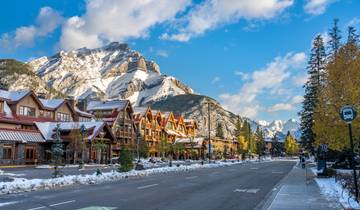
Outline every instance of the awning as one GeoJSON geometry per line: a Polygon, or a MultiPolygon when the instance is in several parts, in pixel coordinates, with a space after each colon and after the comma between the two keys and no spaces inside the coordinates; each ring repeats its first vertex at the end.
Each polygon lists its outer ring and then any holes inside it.
{"type": "Polygon", "coordinates": [[[45,141],[40,132],[35,131],[31,131],[12,129],[0,129],[0,141],[9,141],[25,143],[30,142],[34,142],[41,143],[45,142],[45,141]]]}

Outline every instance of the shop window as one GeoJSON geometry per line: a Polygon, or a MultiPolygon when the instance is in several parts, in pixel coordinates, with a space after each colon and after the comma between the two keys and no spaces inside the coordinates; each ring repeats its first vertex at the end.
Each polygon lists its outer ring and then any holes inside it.
{"type": "Polygon", "coordinates": [[[34,160],[35,158],[35,148],[33,147],[27,147],[25,150],[25,159],[28,160],[34,160]]]}

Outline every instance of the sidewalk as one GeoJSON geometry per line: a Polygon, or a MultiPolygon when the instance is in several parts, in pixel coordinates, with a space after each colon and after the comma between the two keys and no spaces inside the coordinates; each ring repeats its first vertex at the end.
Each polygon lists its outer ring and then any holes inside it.
{"type": "Polygon", "coordinates": [[[283,179],[278,188],[273,194],[270,198],[273,202],[268,202],[271,204],[265,205],[263,209],[274,210],[323,210],[342,209],[341,205],[336,202],[328,201],[324,196],[320,194],[320,190],[313,178],[313,173],[309,170],[307,170],[308,181],[306,181],[306,171],[296,165],[288,175],[283,179]]]}

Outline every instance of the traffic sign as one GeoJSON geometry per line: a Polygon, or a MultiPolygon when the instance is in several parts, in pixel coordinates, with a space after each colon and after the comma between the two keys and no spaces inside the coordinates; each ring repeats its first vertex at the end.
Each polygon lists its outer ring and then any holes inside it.
{"type": "Polygon", "coordinates": [[[340,116],[342,120],[348,123],[350,123],[356,118],[357,114],[357,113],[354,107],[353,106],[345,105],[347,106],[343,106],[340,111],[340,116]]]}
{"type": "Polygon", "coordinates": [[[328,144],[322,144],[322,148],[323,152],[327,152],[328,150],[328,144]]]}

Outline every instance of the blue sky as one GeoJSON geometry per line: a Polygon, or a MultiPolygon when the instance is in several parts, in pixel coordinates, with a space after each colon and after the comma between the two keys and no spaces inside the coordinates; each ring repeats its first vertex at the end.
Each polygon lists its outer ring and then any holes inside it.
{"type": "Polygon", "coordinates": [[[127,42],[133,48],[159,64],[163,73],[174,76],[193,88],[196,92],[210,96],[220,101],[225,107],[234,112],[258,120],[265,120],[297,118],[303,92],[302,85],[306,78],[306,63],[312,40],[318,32],[325,36],[334,18],[340,18],[340,26],[345,35],[347,25],[353,25],[360,31],[360,1],[356,0],[203,0],[194,1],[188,0],[167,1],[157,0],[75,0],[69,1],[47,0],[11,0],[3,1],[0,10],[0,58],[13,58],[24,61],[46,55],[52,55],[61,49],[68,50],[85,46],[90,48],[97,47],[112,41],[127,42]]]}

